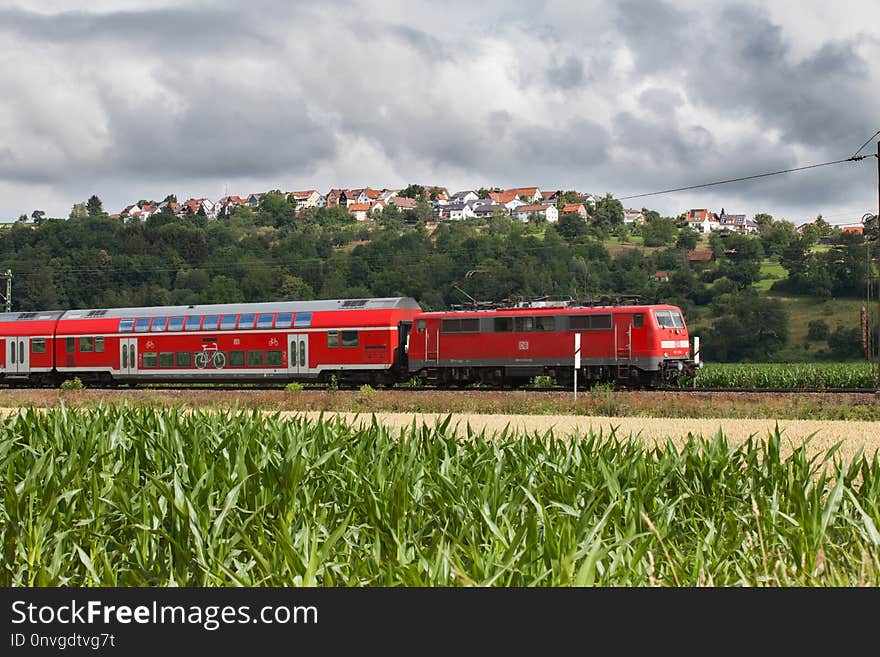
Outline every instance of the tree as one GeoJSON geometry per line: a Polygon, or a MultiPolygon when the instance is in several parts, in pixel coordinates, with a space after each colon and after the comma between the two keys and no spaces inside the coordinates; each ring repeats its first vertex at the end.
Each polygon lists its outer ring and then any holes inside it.
{"type": "Polygon", "coordinates": [[[555,228],[558,234],[568,241],[572,241],[581,236],[587,234],[587,223],[581,216],[576,213],[564,213],[560,216],[555,228]]]}
{"type": "Polygon", "coordinates": [[[832,354],[839,359],[853,359],[862,357],[864,353],[863,351],[861,329],[857,327],[846,328],[842,326],[838,326],[835,330],[828,335],[827,342],[832,354]]]}
{"type": "Polygon", "coordinates": [[[765,213],[758,213],[754,216],[754,220],[758,227],[758,232],[762,233],[773,225],[774,220],[771,214],[765,213]]]}
{"type": "Polygon", "coordinates": [[[261,195],[259,200],[257,212],[257,224],[278,227],[290,223],[293,216],[293,209],[281,191],[276,189],[261,195]]]}
{"type": "Polygon", "coordinates": [[[656,216],[646,222],[641,228],[642,235],[644,239],[644,245],[650,247],[659,246],[663,246],[672,244],[678,230],[674,219],[670,217],[661,217],[653,212],[656,216]]]}
{"type": "Polygon", "coordinates": [[[762,297],[752,290],[747,290],[740,293],[729,294],[718,300],[716,306],[721,313],[704,342],[704,350],[707,358],[725,362],[760,361],[766,359],[785,345],[788,339],[788,313],[779,299],[762,297]]]}
{"type": "Polygon", "coordinates": [[[830,328],[826,321],[822,319],[818,319],[809,321],[807,336],[809,340],[819,341],[828,339],[830,334],[830,328]]]}
{"type": "Polygon", "coordinates": [[[689,227],[685,227],[680,229],[679,228],[678,236],[676,240],[676,247],[686,251],[693,251],[697,245],[699,237],[695,231],[689,227]]]}
{"type": "Polygon", "coordinates": [[[611,196],[611,194],[607,194],[598,200],[593,215],[594,223],[599,225],[606,231],[614,227],[623,223],[624,217],[624,209],[621,202],[611,196]]]}
{"type": "Polygon", "coordinates": [[[416,184],[410,184],[397,195],[399,196],[414,199],[425,199],[425,190],[423,186],[416,184]]]}
{"type": "Polygon", "coordinates": [[[423,221],[425,222],[432,221],[434,217],[434,210],[428,201],[422,197],[417,200],[415,211],[415,215],[419,221],[423,221]]]}
{"type": "Polygon", "coordinates": [[[72,207],[69,217],[70,220],[76,220],[83,219],[89,216],[86,207],[85,203],[75,203],[72,207]]]}
{"type": "Polygon", "coordinates": [[[31,218],[34,224],[40,224],[45,218],[45,212],[41,210],[34,210],[31,214],[31,218]]]}
{"type": "Polygon", "coordinates": [[[93,194],[88,200],[86,204],[86,209],[89,217],[97,217],[105,215],[101,201],[98,196],[93,194]]]}

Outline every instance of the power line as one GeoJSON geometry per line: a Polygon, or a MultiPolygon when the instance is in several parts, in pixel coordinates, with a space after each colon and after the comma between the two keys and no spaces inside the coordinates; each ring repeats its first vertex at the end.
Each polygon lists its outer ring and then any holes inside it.
{"type": "Polygon", "coordinates": [[[853,155],[853,157],[857,156],[860,151],[866,146],[876,137],[880,134],[880,130],[876,132],[867,140],[865,142],[853,155]]]}
{"type": "Polygon", "coordinates": [[[723,180],[695,185],[627,196],[616,198],[620,201],[670,193],[690,190],[760,178],[790,173],[839,164],[852,161],[860,161],[868,157],[876,157],[872,155],[859,156],[855,155],[844,159],[788,169],[723,180]]]}

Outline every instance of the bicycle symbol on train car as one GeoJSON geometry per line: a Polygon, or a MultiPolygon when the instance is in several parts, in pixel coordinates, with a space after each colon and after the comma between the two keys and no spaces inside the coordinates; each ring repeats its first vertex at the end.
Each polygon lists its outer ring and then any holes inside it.
{"type": "Polygon", "coordinates": [[[204,344],[202,351],[195,354],[194,361],[195,366],[200,369],[204,369],[211,363],[215,369],[222,369],[226,363],[226,355],[221,351],[219,351],[216,344],[204,344]]]}

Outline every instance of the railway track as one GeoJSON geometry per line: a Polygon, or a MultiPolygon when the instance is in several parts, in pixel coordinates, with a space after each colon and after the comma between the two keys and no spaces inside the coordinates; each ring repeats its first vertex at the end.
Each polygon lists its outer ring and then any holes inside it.
{"type": "MultiPolygon", "coordinates": [[[[724,388],[720,387],[702,388],[657,387],[640,389],[615,388],[614,392],[664,393],[695,394],[707,393],[730,394],[856,394],[872,395],[880,394],[880,390],[873,388],[724,388]]],[[[105,386],[89,385],[83,390],[148,391],[152,390],[159,391],[211,391],[260,392],[269,390],[284,391],[286,386],[279,384],[175,384],[139,384],[132,386],[105,386]]],[[[559,387],[531,387],[509,388],[470,387],[401,386],[392,388],[376,388],[372,390],[378,395],[385,392],[468,393],[492,392],[509,394],[514,393],[573,393],[572,389],[559,387]]],[[[304,385],[302,391],[326,391],[355,392],[362,389],[358,386],[340,386],[333,388],[326,385],[304,385]]],[[[0,389],[24,391],[47,390],[45,387],[12,386],[8,385],[0,385],[0,389]]],[[[578,389],[578,395],[591,394],[590,389],[578,389]]]]}

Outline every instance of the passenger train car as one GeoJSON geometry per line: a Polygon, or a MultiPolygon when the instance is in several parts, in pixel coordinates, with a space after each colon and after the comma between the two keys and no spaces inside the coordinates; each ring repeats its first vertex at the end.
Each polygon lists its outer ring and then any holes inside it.
{"type": "Polygon", "coordinates": [[[340,384],[390,385],[416,378],[444,385],[465,385],[478,382],[491,386],[521,386],[537,375],[551,375],[560,385],[572,384],[575,334],[581,334],[582,383],[614,380],[631,387],[663,383],[694,371],[687,330],[680,309],[666,305],[585,307],[569,305],[533,305],[470,311],[424,312],[412,297],[386,298],[0,313],[0,376],[7,385],[55,385],[76,375],[85,383],[108,385],[148,382],[329,382],[334,376],[340,384]]]}
{"type": "Polygon", "coordinates": [[[105,309],[0,314],[0,368],[7,383],[54,383],[75,376],[92,383],[189,382],[327,381],[331,374],[349,382],[394,383],[405,374],[405,359],[399,327],[422,310],[411,298],[335,300],[105,309]]]}

